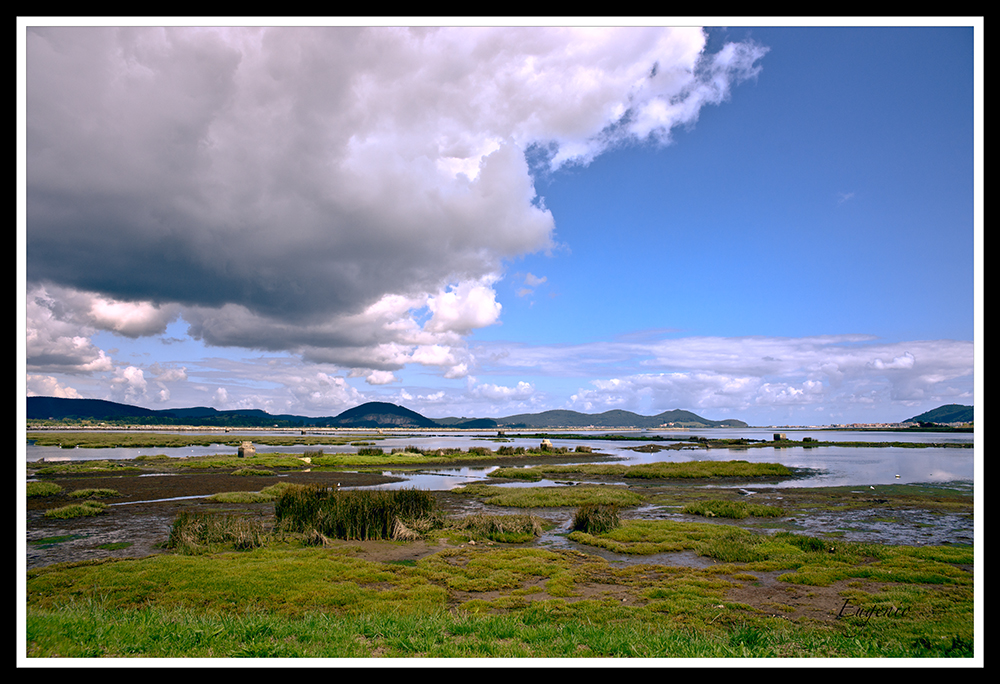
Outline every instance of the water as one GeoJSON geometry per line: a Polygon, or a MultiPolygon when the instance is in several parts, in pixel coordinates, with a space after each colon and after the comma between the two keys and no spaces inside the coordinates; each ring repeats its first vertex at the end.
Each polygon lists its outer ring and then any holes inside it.
{"type": "MultiPolygon", "coordinates": [[[[853,486],[874,487],[891,484],[974,482],[976,448],[916,447],[757,447],[742,449],[688,449],[641,453],[626,448],[653,441],[625,442],[599,439],[602,434],[626,434],[642,440],[655,437],[688,441],[693,435],[710,438],[770,440],[775,432],[783,432],[792,440],[799,441],[804,437],[827,441],[962,443],[973,443],[974,433],[915,433],[757,428],[675,431],[609,431],[605,433],[588,433],[589,439],[574,439],[570,435],[582,432],[551,433],[553,446],[573,449],[579,445],[589,446],[606,460],[635,464],[665,461],[712,460],[744,460],[752,462],[777,462],[793,468],[809,469],[806,478],[788,480],[771,486],[853,486]]],[[[68,449],[30,445],[26,446],[26,461],[113,460],[161,454],[173,457],[235,454],[235,448],[223,445],[164,448],[140,448],[68,449]]],[[[413,444],[422,449],[488,447],[494,450],[501,446],[537,447],[539,439],[511,433],[501,440],[492,432],[478,433],[423,433],[392,436],[377,440],[377,445],[387,451],[413,444]]],[[[430,467],[419,470],[385,471],[405,480],[383,486],[389,488],[412,487],[433,490],[449,490],[472,482],[488,480],[488,476],[496,467],[463,467],[430,467]]],[[[254,444],[258,453],[299,453],[321,449],[326,453],[354,453],[358,448],[348,445],[273,446],[254,444]]],[[[563,483],[544,481],[531,483],[513,483],[504,486],[558,486],[563,483]]],[[[249,439],[268,433],[257,432],[246,433],[249,439]]],[[[358,441],[371,436],[358,434],[358,441]]]]}

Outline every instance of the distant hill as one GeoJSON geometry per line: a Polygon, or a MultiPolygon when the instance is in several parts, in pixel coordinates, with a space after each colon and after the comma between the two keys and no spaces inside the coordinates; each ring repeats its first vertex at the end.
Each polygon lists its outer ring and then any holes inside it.
{"type": "Polygon", "coordinates": [[[156,410],[97,399],[75,399],[31,396],[27,398],[27,410],[26,415],[29,420],[62,420],[66,421],[89,420],[156,425],[183,425],[229,427],[296,427],[311,419],[294,416],[276,416],[257,409],[222,411],[209,407],[202,407],[156,410]]]}
{"type": "Polygon", "coordinates": [[[326,421],[326,427],[380,428],[384,427],[427,428],[440,427],[435,421],[411,410],[390,403],[378,402],[369,402],[345,411],[334,418],[326,421]]]}
{"type": "Polygon", "coordinates": [[[656,428],[661,427],[694,428],[719,427],[747,427],[746,423],[738,420],[710,421],[685,410],[672,410],[650,417],[615,409],[597,415],[564,410],[556,410],[533,414],[520,414],[499,419],[485,418],[453,418],[431,419],[404,407],[384,402],[369,402],[330,417],[310,417],[291,415],[273,415],[257,409],[225,411],[204,407],[156,410],[96,399],[74,399],[32,396],[27,398],[27,418],[31,420],[101,421],[131,424],[231,427],[285,427],[406,428],[432,428],[495,429],[500,427],[537,429],[594,427],[601,428],[656,428]]]}
{"type": "Polygon", "coordinates": [[[718,421],[708,420],[688,411],[676,409],[651,416],[645,416],[622,410],[612,410],[597,414],[588,414],[565,410],[554,410],[533,414],[519,414],[497,419],[497,423],[502,427],[551,428],[578,428],[587,427],[610,428],[655,428],[666,427],[689,428],[724,427],[747,427],[747,423],[733,419],[718,421]]]}
{"type": "Polygon", "coordinates": [[[969,406],[953,404],[947,404],[913,417],[904,422],[931,423],[947,424],[948,423],[964,423],[973,422],[974,418],[974,413],[973,406],[969,406]]]}

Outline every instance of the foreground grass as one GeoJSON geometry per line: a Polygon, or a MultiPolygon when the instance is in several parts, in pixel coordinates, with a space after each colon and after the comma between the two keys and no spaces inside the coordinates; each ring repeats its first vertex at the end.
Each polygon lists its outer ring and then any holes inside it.
{"type": "Polygon", "coordinates": [[[757,535],[731,526],[697,523],[627,521],[609,533],[580,536],[584,542],[634,553],[687,548],[718,562],[704,569],[639,564],[621,566],[584,553],[536,548],[448,548],[409,564],[365,560],[351,541],[330,547],[307,547],[292,536],[249,550],[49,566],[27,573],[27,656],[32,657],[637,657],[972,657],[972,577],[958,566],[972,562],[972,549],[945,547],[916,548],[830,542],[791,534],[757,535]],[[756,573],[784,570],[779,581],[789,586],[842,584],[841,597],[878,615],[795,623],[726,598],[729,591],[756,580],[756,573]]]}
{"type": "Polygon", "coordinates": [[[778,620],[747,623],[710,633],[638,619],[621,622],[591,622],[589,613],[601,614],[600,607],[551,603],[534,605],[518,614],[476,615],[439,611],[423,615],[379,614],[343,617],[320,612],[297,619],[259,612],[218,615],[183,609],[144,608],[136,610],[106,609],[97,605],[34,614],[28,629],[29,657],[284,658],[660,658],[801,657],[832,658],[971,657],[972,642],[959,637],[872,638],[860,629],[842,633],[812,628],[792,630],[778,620]]]}

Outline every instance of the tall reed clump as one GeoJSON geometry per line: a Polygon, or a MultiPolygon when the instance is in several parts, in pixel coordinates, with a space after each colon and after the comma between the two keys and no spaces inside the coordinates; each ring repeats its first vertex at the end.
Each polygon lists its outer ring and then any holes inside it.
{"type": "Polygon", "coordinates": [[[269,533],[262,521],[239,515],[232,515],[182,512],[174,521],[166,546],[183,554],[195,554],[212,550],[217,547],[232,547],[238,550],[248,550],[264,546],[268,542],[269,533]]]}
{"type": "Polygon", "coordinates": [[[393,539],[401,528],[400,523],[404,523],[404,527],[413,527],[412,523],[429,516],[434,512],[436,501],[430,492],[413,489],[389,490],[356,490],[348,491],[332,490],[319,486],[298,486],[289,488],[280,494],[275,503],[275,517],[281,529],[290,532],[317,533],[329,538],[352,540],[370,540],[393,539]]]}
{"type": "Polygon", "coordinates": [[[608,532],[618,527],[620,523],[617,505],[610,504],[584,504],[576,510],[572,524],[572,531],[580,531],[590,534],[600,534],[608,532]]]}

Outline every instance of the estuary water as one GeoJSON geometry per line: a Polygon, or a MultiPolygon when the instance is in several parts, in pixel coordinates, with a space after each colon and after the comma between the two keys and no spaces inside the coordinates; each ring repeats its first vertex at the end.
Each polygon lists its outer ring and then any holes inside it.
{"type": "MultiPolygon", "coordinates": [[[[752,462],[777,462],[796,469],[807,469],[806,475],[768,485],[781,487],[846,486],[876,487],[880,485],[922,483],[974,483],[976,449],[939,446],[912,448],[894,446],[872,447],[805,446],[667,450],[643,453],[627,448],[647,444],[664,444],[653,439],[687,441],[694,437],[771,441],[776,431],[799,443],[805,437],[828,442],[913,442],[939,444],[974,444],[974,433],[916,433],[798,429],[746,428],[673,431],[649,431],[565,432],[547,431],[555,447],[589,446],[605,462],[632,464],[666,461],[713,460],[744,460],[752,462]],[[626,442],[600,437],[625,434],[637,440],[626,442]]],[[[386,451],[410,445],[425,449],[514,446],[538,447],[538,437],[510,432],[501,437],[492,431],[484,432],[395,434],[377,439],[377,445],[386,451]]],[[[178,457],[236,453],[234,448],[220,444],[205,447],[68,449],[30,444],[25,445],[27,462],[135,458],[142,455],[164,455],[178,457]]],[[[404,479],[382,487],[412,487],[431,490],[447,490],[485,479],[495,467],[462,467],[430,467],[419,470],[384,471],[404,479]]],[[[356,452],[358,447],[348,445],[274,446],[254,444],[258,453],[300,453],[321,449],[326,453],[356,452]]],[[[263,435],[289,433],[246,432],[248,441],[263,435]]],[[[528,486],[557,486],[561,483],[542,481],[528,486]]],[[[244,435],[234,429],[225,438],[244,435]]],[[[359,441],[372,435],[358,434],[359,441]]],[[[507,486],[527,486],[518,483],[507,486]]]]}

